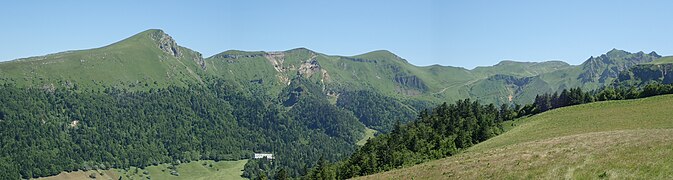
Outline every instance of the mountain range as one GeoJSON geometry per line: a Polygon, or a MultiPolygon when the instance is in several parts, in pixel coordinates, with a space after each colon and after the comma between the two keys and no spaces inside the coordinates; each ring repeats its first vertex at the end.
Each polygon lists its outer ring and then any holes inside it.
{"type": "Polygon", "coordinates": [[[623,71],[638,64],[649,63],[662,57],[655,52],[647,53],[640,52],[634,53],[614,49],[604,54],[589,58],[581,65],[570,65],[561,61],[529,62],[504,61],[492,66],[486,66],[469,69],[458,67],[436,65],[428,66],[414,66],[405,59],[385,50],[376,51],[354,56],[340,56],[328,55],[303,48],[299,48],[285,51],[247,51],[229,50],[204,59],[199,52],[178,45],[173,38],[161,30],[151,29],[104,47],[85,50],[70,51],[35,57],[26,58],[0,63],[1,80],[23,86],[44,88],[82,86],[97,88],[102,87],[118,87],[136,90],[165,87],[171,85],[185,86],[189,84],[202,84],[205,78],[215,77],[233,80],[245,87],[261,87],[272,95],[277,95],[294,79],[301,77],[306,78],[322,86],[322,91],[329,97],[336,99],[344,92],[362,90],[374,92],[397,99],[426,101],[436,103],[467,98],[476,99],[486,103],[502,104],[507,103],[524,103],[531,102],[536,94],[557,91],[572,87],[583,87],[587,89],[593,89],[609,84],[623,71]]]}
{"type": "MultiPolygon", "coordinates": [[[[421,116],[424,111],[444,102],[462,101],[498,105],[479,106],[497,115],[495,107],[502,105],[529,104],[540,94],[551,93],[578,87],[588,91],[606,87],[641,87],[651,83],[673,83],[673,58],[645,52],[632,53],[616,49],[588,59],[583,64],[573,65],[560,61],[532,62],[502,61],[492,66],[484,66],[471,69],[441,65],[417,66],[389,51],[381,50],[353,56],[328,55],[303,48],[280,51],[249,51],[229,50],[204,58],[201,53],[182,46],[162,30],[151,29],[106,46],[92,49],[71,51],[0,62],[0,101],[0,143],[12,145],[0,150],[0,170],[11,172],[11,176],[27,178],[54,175],[62,171],[89,170],[99,167],[127,168],[202,160],[244,160],[253,152],[274,152],[276,167],[287,168],[288,174],[294,177],[305,175],[318,159],[337,161],[358,150],[356,142],[364,142],[375,133],[386,133],[421,116]]],[[[250,177],[267,173],[256,160],[245,168],[250,177]]]]}

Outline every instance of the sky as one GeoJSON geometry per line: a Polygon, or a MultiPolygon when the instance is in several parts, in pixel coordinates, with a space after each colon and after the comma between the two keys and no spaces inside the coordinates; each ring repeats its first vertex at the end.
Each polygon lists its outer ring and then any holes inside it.
{"type": "Polygon", "coordinates": [[[173,1],[169,0],[155,1],[118,0],[114,1],[26,1],[0,1],[0,61],[4,61],[65,51],[100,47],[110,44],[148,29],[162,29],[176,40],[179,45],[201,52],[206,57],[231,49],[253,51],[277,51],[303,47],[325,54],[351,56],[377,50],[388,50],[416,65],[422,66],[435,64],[471,68],[496,64],[502,60],[533,61],[562,60],[572,64],[579,64],[591,56],[597,56],[615,48],[633,52],[643,51],[648,53],[654,50],[661,55],[673,55],[673,10],[673,1],[660,1],[636,0],[632,1],[574,0],[554,1],[412,0],[406,1],[384,0],[353,0],[337,1],[315,0],[262,1],[256,0],[226,1],[173,1]]]}

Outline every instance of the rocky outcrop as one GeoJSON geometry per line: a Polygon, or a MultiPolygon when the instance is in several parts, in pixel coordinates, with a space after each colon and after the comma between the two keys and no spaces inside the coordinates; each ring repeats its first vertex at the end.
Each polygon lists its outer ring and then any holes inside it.
{"type": "Polygon", "coordinates": [[[199,52],[199,55],[195,57],[194,58],[193,60],[199,65],[201,69],[205,71],[207,67],[206,64],[205,60],[203,58],[199,52]]]}
{"type": "Polygon", "coordinates": [[[206,62],[202,56],[202,54],[198,52],[189,50],[190,49],[185,49],[187,50],[183,52],[186,52],[185,57],[191,57],[191,60],[195,62],[198,66],[200,68],[205,71],[207,67],[206,62]]]}
{"type": "Polygon", "coordinates": [[[310,77],[315,73],[317,72],[321,72],[321,68],[317,60],[315,55],[314,54],[311,58],[305,61],[300,66],[298,70],[298,74],[301,76],[306,77],[310,77]]]}
{"type": "Polygon", "coordinates": [[[182,53],[180,49],[180,48],[172,37],[160,30],[157,31],[151,34],[151,38],[156,42],[157,42],[158,48],[165,52],[166,53],[171,55],[175,57],[182,57],[182,53]]]}
{"type": "Polygon", "coordinates": [[[286,69],[283,65],[285,58],[284,59],[285,55],[283,52],[269,52],[264,55],[265,58],[273,65],[274,69],[278,72],[283,72],[287,71],[287,67],[286,69]]]}

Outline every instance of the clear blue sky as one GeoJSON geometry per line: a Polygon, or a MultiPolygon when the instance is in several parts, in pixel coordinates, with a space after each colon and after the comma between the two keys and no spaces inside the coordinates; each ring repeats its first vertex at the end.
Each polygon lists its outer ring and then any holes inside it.
{"type": "Polygon", "coordinates": [[[175,38],[180,45],[199,51],[207,57],[229,49],[273,51],[304,47],[323,53],[335,55],[355,55],[374,50],[387,49],[417,65],[439,64],[471,68],[481,65],[492,65],[504,59],[527,61],[563,60],[572,64],[579,64],[590,56],[604,53],[613,48],[623,49],[629,51],[655,51],[663,55],[673,55],[673,3],[669,1],[585,1],[483,1],[479,0],[461,1],[422,0],[398,1],[326,1],[322,0],[304,1],[260,1],[252,0],[230,1],[111,1],[107,2],[79,1],[4,1],[0,2],[0,61],[78,49],[84,49],[104,46],[150,28],[162,29],[175,38]]]}

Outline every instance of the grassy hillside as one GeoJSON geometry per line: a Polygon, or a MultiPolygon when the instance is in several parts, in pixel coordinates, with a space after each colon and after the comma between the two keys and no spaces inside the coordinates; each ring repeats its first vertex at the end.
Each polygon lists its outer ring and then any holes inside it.
{"type": "Polygon", "coordinates": [[[216,77],[239,81],[244,87],[251,87],[275,96],[293,79],[299,76],[309,78],[324,87],[324,92],[331,94],[334,101],[342,91],[369,90],[388,96],[403,100],[416,100],[437,103],[467,98],[477,98],[486,103],[526,103],[532,101],[534,95],[579,86],[585,89],[594,89],[610,83],[617,76],[618,72],[636,64],[650,62],[660,57],[654,52],[647,54],[641,52],[633,53],[614,49],[602,55],[590,58],[581,65],[572,66],[560,61],[536,62],[527,62],[503,61],[493,66],[478,67],[472,70],[458,67],[433,65],[429,66],[414,66],[406,60],[386,50],[374,51],[354,56],[339,56],[322,54],[305,48],[274,52],[229,50],[205,59],[197,52],[180,46],[168,35],[161,30],[151,29],[104,47],[85,50],[70,51],[42,56],[26,58],[0,63],[0,82],[9,82],[23,86],[50,89],[57,87],[116,87],[132,89],[146,89],[171,85],[185,86],[185,85],[203,83],[205,78],[216,77]],[[537,80],[516,84],[506,81],[493,80],[493,76],[503,75],[518,78],[537,78],[537,80]]]}
{"type": "Polygon", "coordinates": [[[507,75],[512,75],[522,77],[528,77],[546,73],[558,70],[573,67],[565,62],[559,61],[533,62],[521,62],[506,60],[499,63],[493,66],[485,66],[477,67],[471,71],[476,73],[480,73],[489,76],[498,74],[507,75]]]}
{"type": "Polygon", "coordinates": [[[536,62],[527,62],[503,61],[493,66],[478,67],[472,70],[456,67],[435,65],[429,66],[414,66],[406,60],[386,50],[374,51],[354,56],[339,56],[322,54],[305,48],[274,52],[229,50],[205,59],[197,52],[180,46],[169,36],[160,30],[147,30],[123,40],[101,48],[65,52],[21,59],[0,63],[0,82],[9,82],[23,86],[50,89],[57,87],[116,87],[132,89],[146,89],[171,85],[183,85],[203,83],[205,78],[216,77],[239,81],[244,87],[249,87],[276,96],[293,79],[300,76],[309,78],[324,87],[324,92],[334,100],[338,98],[338,94],[344,91],[368,90],[399,99],[437,103],[467,98],[476,98],[486,103],[526,103],[532,101],[534,95],[579,86],[590,90],[610,83],[620,71],[639,63],[647,63],[659,57],[656,53],[631,53],[615,49],[603,55],[589,58],[583,65],[572,66],[560,61],[536,62]],[[537,80],[517,84],[506,81],[495,80],[491,77],[503,75],[518,78],[536,78],[537,80]]]}
{"type": "Polygon", "coordinates": [[[64,52],[42,56],[21,59],[0,63],[0,80],[15,83],[21,86],[46,88],[55,87],[70,87],[74,84],[91,87],[112,86],[135,89],[147,87],[164,87],[170,84],[179,85],[184,85],[188,83],[197,83],[201,81],[199,73],[200,69],[198,64],[202,59],[200,53],[178,46],[172,38],[160,30],[147,30],[113,44],[99,48],[64,52]]]}
{"type": "MultiPolygon", "coordinates": [[[[527,84],[513,85],[500,82],[477,83],[496,75],[509,75],[517,78],[535,76],[573,67],[566,63],[558,61],[554,61],[538,63],[504,61],[492,67],[479,67],[473,70],[456,67],[435,65],[429,66],[415,66],[409,63],[404,59],[388,51],[382,50],[354,56],[335,56],[322,54],[302,48],[278,52],[260,52],[226,51],[206,59],[208,72],[215,75],[240,81],[244,84],[259,85],[268,89],[273,93],[277,93],[292,79],[298,76],[308,77],[325,86],[327,92],[336,92],[362,90],[371,90],[382,94],[400,99],[412,99],[436,102],[453,101],[464,98],[473,97],[479,97],[486,102],[501,103],[509,102],[509,95],[514,94],[513,101],[522,98],[528,101],[533,99],[516,90],[526,88],[527,84]],[[479,88],[485,85],[489,88],[503,89],[503,91],[493,91],[485,92],[479,88]]],[[[541,92],[534,87],[532,94],[549,91],[547,87],[543,87],[541,92]]],[[[535,82],[532,86],[541,86],[535,82]]]]}
{"type": "Polygon", "coordinates": [[[557,109],[510,123],[517,126],[505,133],[479,144],[458,155],[406,168],[364,177],[362,179],[434,179],[531,178],[535,179],[558,178],[618,178],[671,179],[673,175],[670,170],[673,166],[673,116],[672,106],[673,94],[642,99],[601,102],[557,109]]]}
{"type": "Polygon", "coordinates": [[[666,56],[668,57],[663,57],[649,63],[647,64],[669,64],[673,63],[673,56],[666,56]]]}
{"type": "MultiPolygon", "coordinates": [[[[411,65],[405,60],[387,51],[376,51],[351,57],[341,56],[333,56],[322,54],[302,48],[279,52],[256,52],[226,51],[206,59],[208,72],[215,75],[240,81],[245,84],[257,84],[270,89],[272,93],[277,93],[290,82],[290,80],[299,76],[310,78],[316,82],[325,86],[325,91],[332,92],[362,90],[372,90],[390,96],[401,98],[413,97],[428,100],[438,100],[427,95],[437,92],[453,84],[462,85],[476,77],[463,68],[443,67],[419,67],[411,65]]],[[[438,94],[447,94],[443,97],[455,98],[467,96],[464,90],[462,94],[458,90],[461,86],[453,86],[456,88],[449,91],[445,90],[438,94]]]]}

